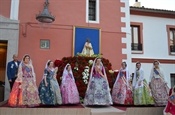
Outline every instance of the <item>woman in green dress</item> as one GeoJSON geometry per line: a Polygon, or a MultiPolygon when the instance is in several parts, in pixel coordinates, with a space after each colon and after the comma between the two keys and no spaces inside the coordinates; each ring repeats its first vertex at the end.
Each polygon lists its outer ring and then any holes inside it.
{"type": "Polygon", "coordinates": [[[144,77],[144,72],[142,68],[141,69],[141,64],[142,63],[138,62],[136,64],[136,69],[134,75],[133,82],[132,82],[134,97],[134,105],[149,105],[154,104],[154,101],[152,96],[151,91],[148,84],[147,83],[144,77]]]}

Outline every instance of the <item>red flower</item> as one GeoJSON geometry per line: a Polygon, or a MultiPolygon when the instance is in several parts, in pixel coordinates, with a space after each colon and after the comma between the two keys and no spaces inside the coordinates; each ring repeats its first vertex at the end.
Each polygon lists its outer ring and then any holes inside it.
{"type": "MultiPolygon", "coordinates": [[[[82,78],[83,76],[82,77],[82,73],[84,70],[85,66],[89,66],[89,60],[93,60],[96,58],[94,57],[86,57],[77,56],[73,57],[63,57],[62,60],[55,60],[54,64],[55,64],[56,67],[58,67],[57,79],[60,85],[61,82],[60,77],[62,77],[63,70],[67,63],[70,63],[73,71],[73,74],[75,78],[76,83],[79,93],[82,98],[84,98],[85,93],[87,88],[87,84],[85,84],[82,78]],[[78,70],[74,70],[75,65],[77,68],[78,66],[78,70]]],[[[105,68],[109,83],[110,88],[112,89],[113,85],[114,82],[116,78],[116,74],[113,74],[109,73],[109,70],[112,70],[112,66],[108,59],[102,58],[102,61],[105,68]]],[[[90,69],[91,71],[91,66],[90,69]]]]}
{"type": "Polygon", "coordinates": [[[54,65],[57,67],[62,64],[62,61],[57,59],[56,61],[55,59],[54,65]]]}

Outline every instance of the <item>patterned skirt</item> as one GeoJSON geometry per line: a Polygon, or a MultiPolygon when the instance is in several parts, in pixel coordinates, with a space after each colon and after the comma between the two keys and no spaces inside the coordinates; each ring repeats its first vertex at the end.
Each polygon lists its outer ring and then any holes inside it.
{"type": "Polygon", "coordinates": [[[112,99],[110,94],[110,90],[107,82],[105,78],[101,77],[100,78],[98,77],[92,77],[92,79],[89,83],[89,87],[87,89],[84,100],[84,104],[87,105],[109,105],[113,104],[112,101],[112,99]]]}
{"type": "Polygon", "coordinates": [[[73,79],[69,77],[66,78],[66,83],[64,84],[62,84],[61,88],[61,92],[62,96],[63,104],[78,104],[80,102],[79,93],[76,85],[73,79]]]}
{"type": "Polygon", "coordinates": [[[46,78],[48,84],[46,87],[45,84],[44,80],[42,80],[39,86],[39,96],[42,104],[47,105],[51,105],[62,104],[62,100],[59,86],[57,81],[56,80],[47,78],[47,80],[46,78]]]}
{"type": "Polygon", "coordinates": [[[133,103],[132,90],[128,87],[127,86],[122,79],[123,78],[119,78],[117,82],[117,83],[114,84],[112,92],[112,98],[114,103],[117,104],[132,105],[133,103]]]}
{"type": "Polygon", "coordinates": [[[11,92],[10,95],[8,102],[9,106],[16,107],[30,107],[39,106],[40,102],[40,100],[38,94],[38,89],[34,80],[33,81],[33,77],[24,77],[23,76],[21,84],[20,82],[15,82],[11,92]]]}
{"type": "Polygon", "coordinates": [[[150,105],[154,104],[154,99],[153,99],[151,91],[146,81],[147,80],[143,80],[143,84],[142,87],[137,87],[139,88],[134,89],[134,105],[150,105]]]}
{"type": "Polygon", "coordinates": [[[160,78],[155,78],[153,77],[151,81],[151,82],[150,86],[153,97],[155,101],[155,104],[159,106],[166,105],[168,100],[168,93],[169,89],[166,83],[160,78]]]}

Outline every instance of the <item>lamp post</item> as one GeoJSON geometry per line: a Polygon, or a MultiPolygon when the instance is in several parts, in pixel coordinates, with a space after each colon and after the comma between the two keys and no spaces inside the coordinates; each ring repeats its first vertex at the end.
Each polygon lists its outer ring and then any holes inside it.
{"type": "Polygon", "coordinates": [[[48,0],[46,0],[44,4],[44,8],[42,12],[38,12],[40,13],[36,15],[36,20],[37,20],[42,23],[51,23],[55,21],[55,17],[52,15],[51,14],[48,9],[49,4],[48,0]]]}

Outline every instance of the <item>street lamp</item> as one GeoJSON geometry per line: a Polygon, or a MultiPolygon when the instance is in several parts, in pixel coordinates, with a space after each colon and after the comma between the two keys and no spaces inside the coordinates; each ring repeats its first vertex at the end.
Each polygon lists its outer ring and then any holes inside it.
{"type": "Polygon", "coordinates": [[[44,4],[44,8],[42,12],[38,12],[40,13],[36,15],[36,20],[37,20],[42,23],[51,23],[55,21],[55,17],[52,15],[51,14],[48,9],[49,4],[48,0],[46,0],[44,4]]]}

